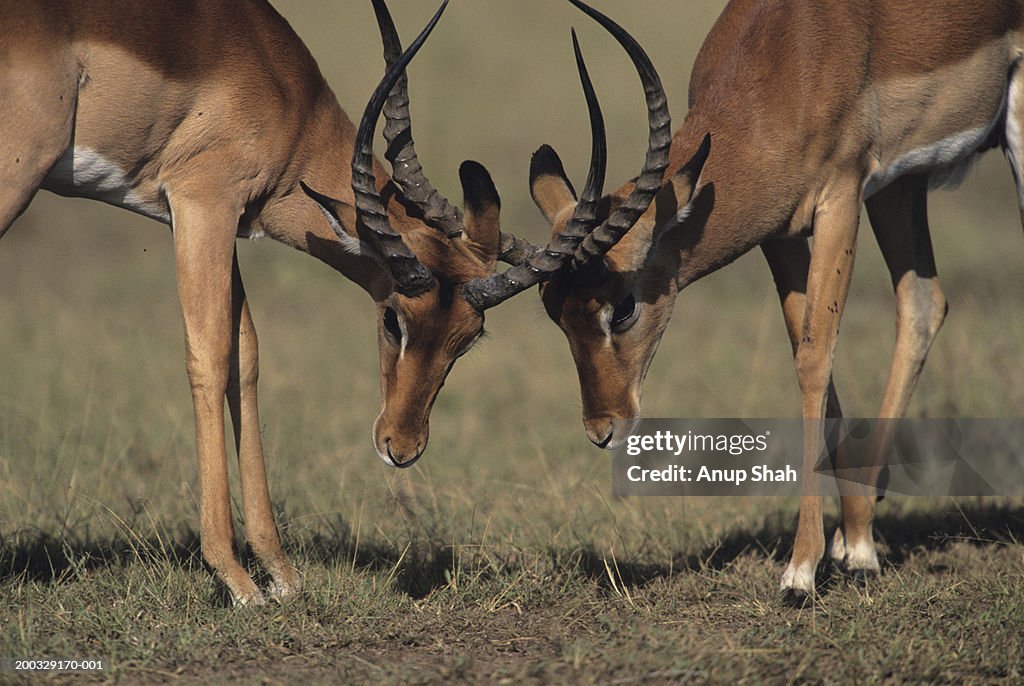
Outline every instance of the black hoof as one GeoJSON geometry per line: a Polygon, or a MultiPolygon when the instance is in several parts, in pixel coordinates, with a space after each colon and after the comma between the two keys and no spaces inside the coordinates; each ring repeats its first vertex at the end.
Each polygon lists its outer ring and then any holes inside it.
{"type": "Polygon", "coordinates": [[[792,608],[804,608],[811,602],[811,595],[805,591],[798,589],[789,588],[782,591],[782,606],[792,608]]]}
{"type": "Polygon", "coordinates": [[[853,570],[847,570],[846,575],[853,584],[862,587],[866,586],[869,582],[875,579],[879,576],[879,572],[875,570],[865,569],[857,569],[853,570]]]}

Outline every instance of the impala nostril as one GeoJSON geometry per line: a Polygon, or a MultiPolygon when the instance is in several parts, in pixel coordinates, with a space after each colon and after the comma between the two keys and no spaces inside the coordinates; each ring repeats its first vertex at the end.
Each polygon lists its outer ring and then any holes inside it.
{"type": "Polygon", "coordinates": [[[385,439],[385,444],[386,452],[393,466],[402,469],[410,467],[423,455],[423,449],[421,444],[417,444],[416,450],[411,458],[403,459],[395,455],[392,451],[390,439],[385,439]]]}
{"type": "Polygon", "coordinates": [[[594,445],[603,449],[607,447],[611,441],[614,435],[614,426],[610,423],[605,427],[598,428],[591,424],[587,424],[586,431],[588,437],[594,445]]]}

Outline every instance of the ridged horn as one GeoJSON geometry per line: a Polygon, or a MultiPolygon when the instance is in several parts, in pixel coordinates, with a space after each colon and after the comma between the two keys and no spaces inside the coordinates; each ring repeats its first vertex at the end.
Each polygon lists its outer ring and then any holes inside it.
{"type": "Polygon", "coordinates": [[[376,188],[376,180],[373,173],[372,138],[385,101],[397,81],[436,25],[447,6],[449,0],[445,0],[431,20],[406,51],[402,53],[387,71],[372,95],[365,109],[358,129],[352,163],[352,187],[355,194],[357,218],[370,232],[396,282],[396,290],[402,294],[411,297],[421,294],[433,286],[434,278],[430,271],[421,264],[399,235],[391,226],[382,200],[376,188]]]}
{"type": "MultiPolygon", "coordinates": [[[[590,230],[595,220],[596,205],[601,198],[606,168],[606,141],[603,117],[574,30],[572,36],[577,66],[588,107],[592,138],[592,156],[587,182],[572,216],[564,229],[553,237],[543,251],[530,246],[532,253],[522,262],[504,272],[470,282],[463,287],[463,295],[479,312],[486,310],[540,282],[548,279],[570,259],[590,230]]],[[[505,238],[503,234],[501,247],[505,248],[505,238]]]]}
{"type": "Polygon", "coordinates": [[[633,227],[638,219],[648,208],[663,184],[665,171],[669,163],[669,150],[671,142],[671,120],[666,97],[661,81],[651,61],[641,46],[620,26],[606,16],[579,0],[568,0],[574,5],[603,26],[623,47],[633,62],[644,88],[649,120],[649,145],[645,162],[634,189],[625,202],[614,211],[608,219],[590,233],[580,244],[573,257],[574,267],[580,267],[601,258],[633,227]]]}
{"type": "Polygon", "coordinates": [[[605,125],[599,104],[580,49],[575,29],[571,30],[576,61],[588,107],[592,137],[591,161],[585,186],[579,197],[573,213],[562,232],[562,237],[565,241],[579,244],[591,233],[596,223],[596,212],[598,204],[602,198],[607,166],[607,146],[605,125]]]}
{"type": "MultiPolygon", "coordinates": [[[[407,198],[418,207],[427,222],[443,231],[449,238],[461,235],[463,227],[462,213],[437,191],[426,178],[416,152],[412,135],[407,76],[403,71],[388,95],[383,111],[386,121],[384,136],[388,144],[384,157],[391,163],[393,176],[407,198]]],[[[372,0],[384,49],[384,56],[389,69],[396,63],[402,52],[401,44],[395,25],[384,0],[372,0]]]]}

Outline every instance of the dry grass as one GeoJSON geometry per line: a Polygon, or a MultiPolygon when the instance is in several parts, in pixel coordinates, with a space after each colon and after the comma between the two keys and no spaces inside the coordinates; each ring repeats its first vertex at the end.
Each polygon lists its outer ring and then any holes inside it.
{"type": "MultiPolygon", "coordinates": [[[[411,472],[389,472],[374,455],[368,436],[379,396],[371,305],[357,288],[302,255],[262,242],[239,247],[263,351],[261,399],[272,486],[287,546],[306,575],[307,593],[294,604],[260,611],[231,611],[199,560],[192,424],[168,233],[154,224],[95,204],[41,197],[0,245],[0,270],[9,295],[0,302],[0,350],[4,363],[0,434],[0,656],[107,658],[110,678],[129,682],[193,681],[542,682],[1020,682],[1024,649],[1024,508],[1020,502],[889,501],[878,524],[887,552],[885,576],[864,589],[835,577],[818,603],[800,612],[779,607],[776,588],[793,524],[794,502],[766,499],[611,499],[609,456],[590,447],[581,430],[575,376],[565,343],[543,316],[534,294],[525,294],[487,317],[493,337],[457,366],[435,409],[429,453],[411,472]]],[[[545,232],[525,190],[529,152],[541,142],[557,143],[572,174],[582,173],[589,144],[567,39],[570,22],[579,28],[613,133],[611,180],[623,180],[639,169],[644,135],[640,93],[625,57],[571,8],[538,0],[511,3],[456,2],[411,74],[419,149],[436,184],[458,198],[455,169],[464,156],[489,165],[504,195],[505,224],[540,241],[545,232]]],[[[1006,165],[993,156],[958,193],[934,197],[936,255],[952,307],[911,410],[917,416],[1014,416],[1024,402],[1017,379],[1023,339],[1019,295],[1024,289],[1024,245],[1006,165]]],[[[651,416],[796,416],[799,410],[790,354],[767,270],[753,254],[684,293],[647,385],[646,410],[651,416]]],[[[892,338],[893,296],[867,231],[841,342],[836,379],[849,412],[871,415],[880,397],[892,338]]],[[[369,2],[335,18],[298,1],[281,3],[352,113],[365,98],[381,68],[369,2]]],[[[718,7],[658,0],[639,13],[601,2],[641,38],[665,76],[677,120],[682,118],[688,66],[718,7]]],[[[395,0],[393,9],[405,37],[430,13],[424,3],[395,0]]]]}

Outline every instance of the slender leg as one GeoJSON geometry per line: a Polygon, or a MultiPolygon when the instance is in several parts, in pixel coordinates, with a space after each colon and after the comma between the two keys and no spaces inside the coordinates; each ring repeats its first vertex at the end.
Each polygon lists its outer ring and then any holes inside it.
{"type": "MultiPolygon", "coordinates": [[[[897,300],[897,332],[895,348],[885,392],[877,417],[885,419],[898,419],[904,416],[931,345],[945,318],[947,305],[938,283],[927,218],[927,178],[905,176],[870,198],[866,203],[872,227],[890,273],[897,300]]],[[[840,482],[842,523],[836,539],[843,544],[834,546],[834,557],[850,571],[858,576],[879,571],[879,566],[873,539],[872,526],[876,502],[875,484],[894,440],[894,422],[883,422],[871,437],[868,464],[862,466],[861,476],[854,483],[840,482]]]]}
{"type": "Polygon", "coordinates": [[[263,596],[237,558],[235,551],[225,442],[224,401],[227,390],[232,349],[232,267],[235,232],[240,209],[220,206],[203,198],[176,194],[171,196],[178,285],[184,318],[186,346],[186,362],[194,403],[199,471],[201,539],[204,558],[228,588],[236,605],[264,604],[263,596]]]}
{"type": "MultiPolygon", "coordinates": [[[[807,276],[810,266],[810,251],[807,241],[803,239],[784,239],[767,241],[761,247],[776,284],[794,356],[797,352],[805,316],[807,284],[807,276]]],[[[826,408],[826,418],[842,418],[842,411],[838,396],[832,379],[830,376],[826,408]]]]}
{"type": "MultiPolygon", "coordinates": [[[[785,239],[765,242],[761,247],[774,279],[782,306],[784,317],[794,356],[797,352],[804,322],[806,303],[807,277],[810,266],[810,251],[807,241],[803,239],[785,239]]],[[[833,380],[830,376],[826,405],[826,417],[830,419],[842,419],[842,409],[833,380]]],[[[844,542],[841,527],[836,532],[830,552],[831,558],[842,560],[845,556],[844,542]]],[[[845,457],[847,443],[839,442],[832,456],[835,465],[850,462],[845,457]]]]}
{"type": "Polygon", "coordinates": [[[274,595],[283,598],[296,594],[301,590],[301,577],[283,552],[275,523],[266,474],[258,414],[257,385],[259,371],[258,360],[258,341],[246,297],[236,254],[232,262],[232,353],[227,395],[234,433],[242,487],[247,539],[254,553],[273,580],[271,591],[274,595]]]}
{"type": "Polygon", "coordinates": [[[789,600],[801,600],[813,593],[815,568],[822,558],[825,549],[819,484],[814,468],[825,447],[824,424],[829,383],[841,316],[846,302],[854,261],[861,197],[858,184],[852,182],[831,187],[819,204],[816,214],[814,243],[809,272],[804,324],[796,356],[805,424],[804,438],[802,492],[799,521],[792,557],[782,578],[781,587],[789,600]]]}

